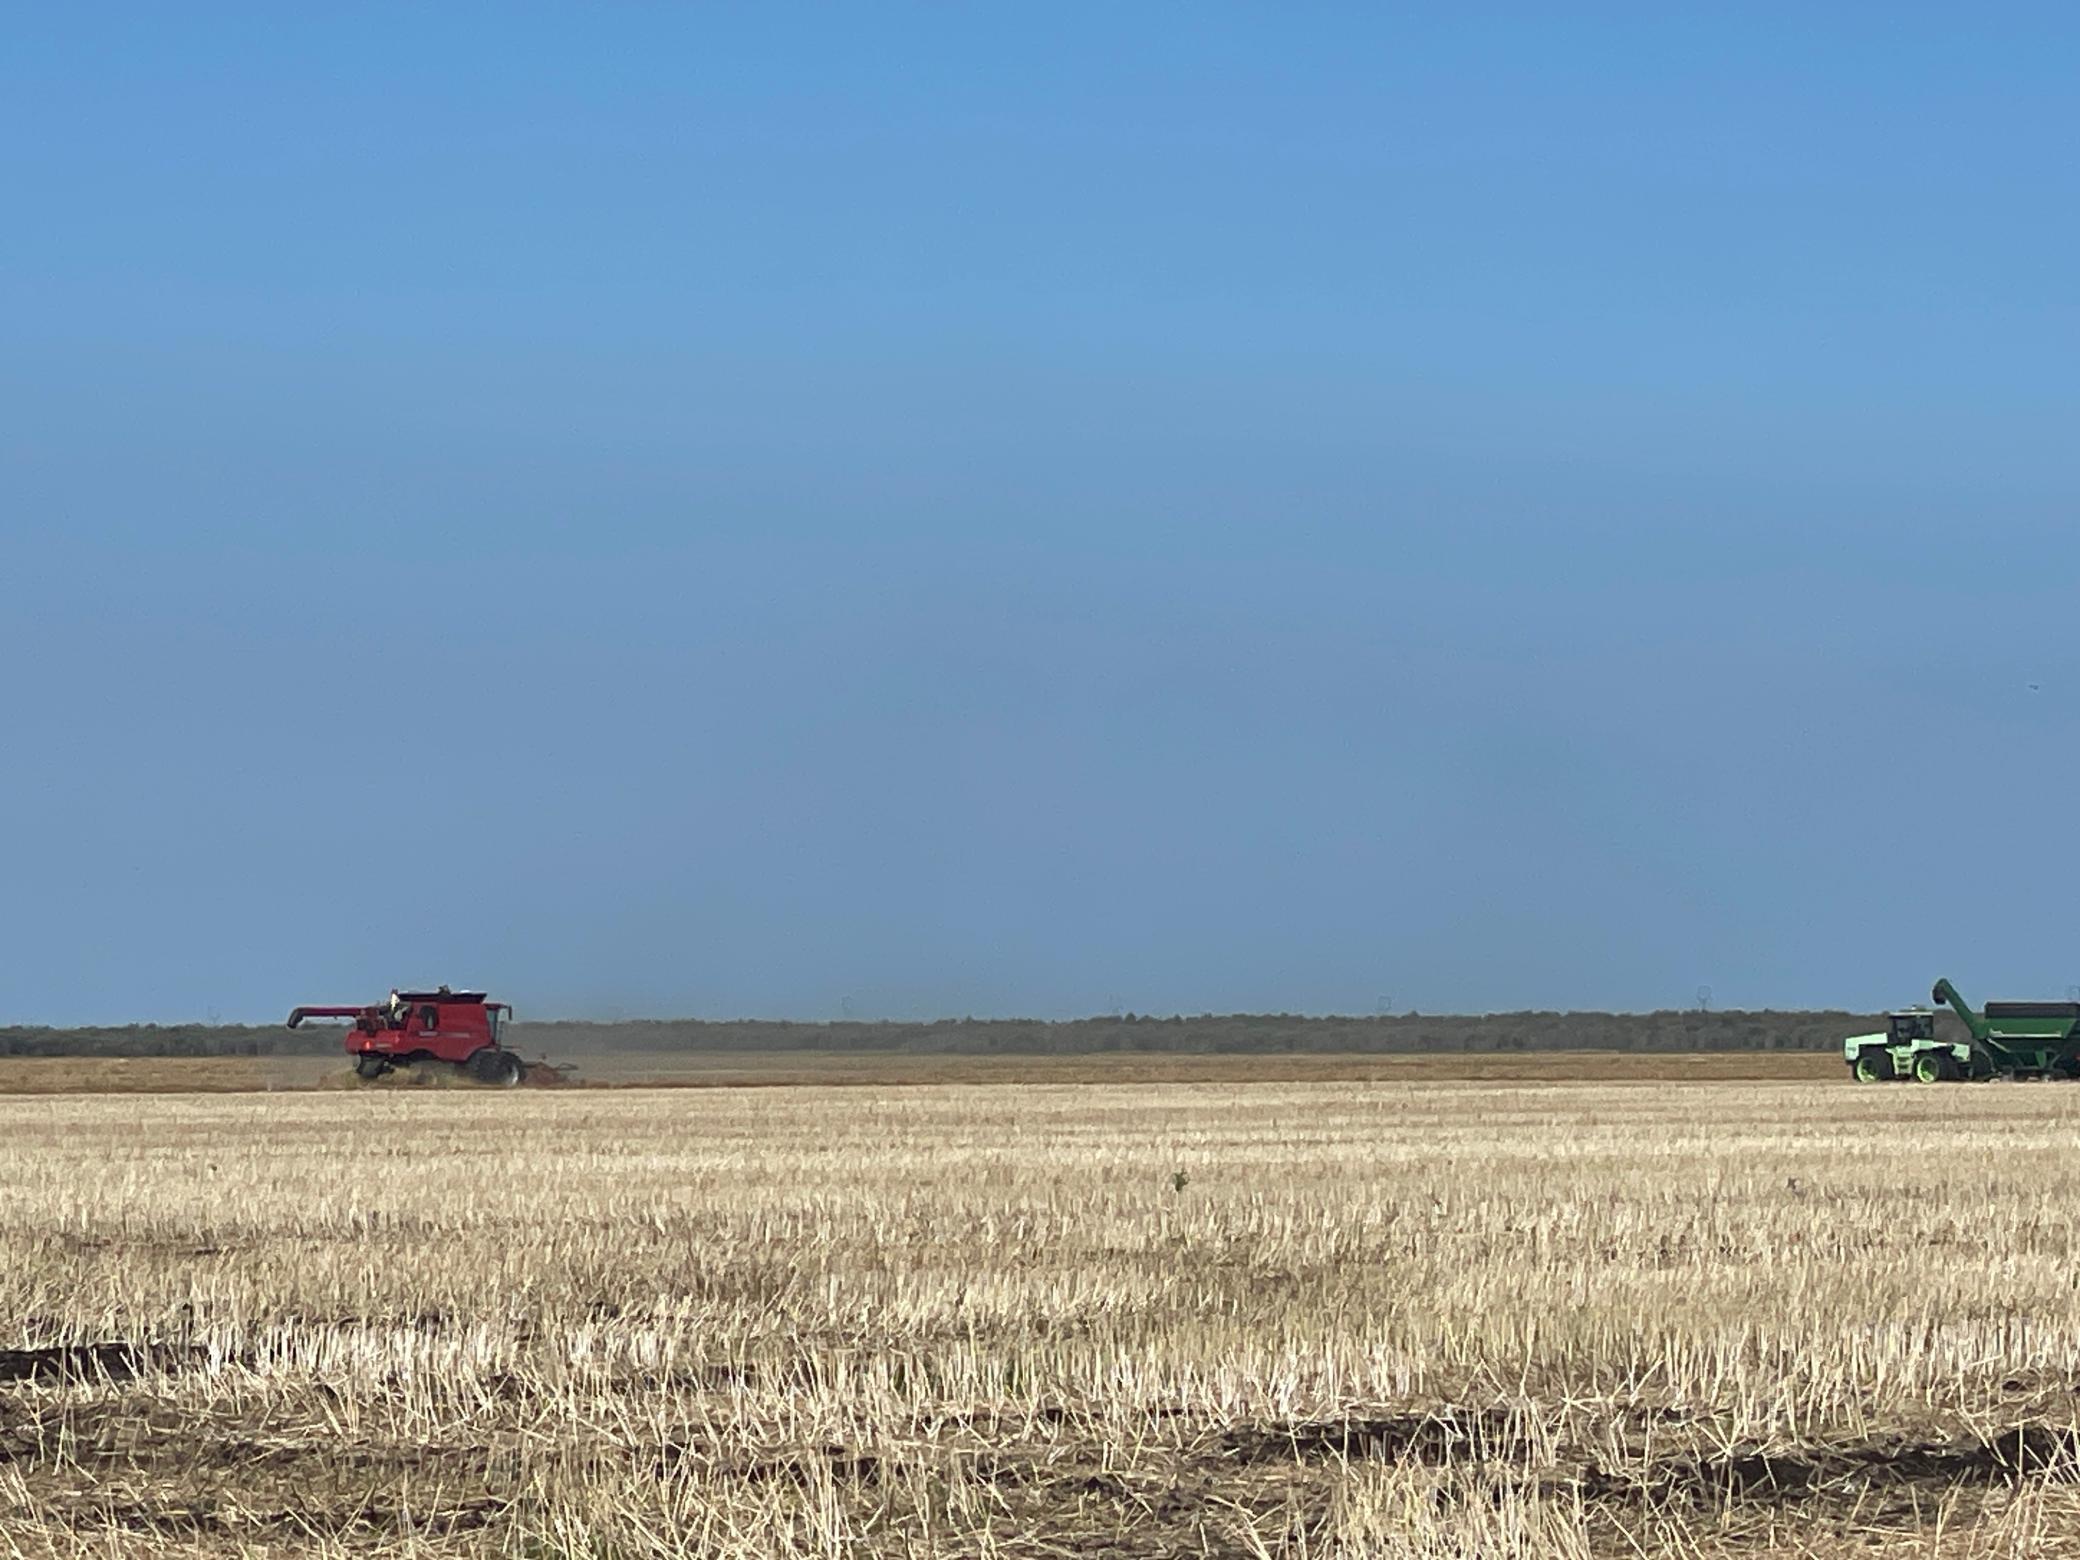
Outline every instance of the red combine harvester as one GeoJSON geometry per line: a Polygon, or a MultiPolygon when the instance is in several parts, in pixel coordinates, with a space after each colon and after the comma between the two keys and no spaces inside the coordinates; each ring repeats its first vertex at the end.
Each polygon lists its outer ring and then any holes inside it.
{"type": "Polygon", "coordinates": [[[501,1032],[512,1011],[509,1004],[488,1002],[485,992],[454,991],[444,986],[434,991],[392,991],[386,1001],[368,1006],[309,1006],[294,1008],[286,1023],[291,1030],[311,1018],[352,1019],[344,1047],[355,1059],[355,1071],[363,1080],[377,1080],[397,1067],[429,1061],[451,1065],[475,1083],[505,1088],[520,1083],[526,1064],[501,1045],[501,1032]]]}

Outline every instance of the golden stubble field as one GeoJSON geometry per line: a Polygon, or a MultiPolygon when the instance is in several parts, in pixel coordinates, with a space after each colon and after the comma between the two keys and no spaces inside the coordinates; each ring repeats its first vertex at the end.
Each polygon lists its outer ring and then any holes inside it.
{"type": "Polygon", "coordinates": [[[2080,1091],[2050,1085],[1859,1089],[1843,1083],[1428,1083],[1378,1080],[527,1091],[384,1090],[0,1099],[0,1554],[861,1555],[2080,1554],[2075,1382],[2080,1382],[2080,1091]]]}

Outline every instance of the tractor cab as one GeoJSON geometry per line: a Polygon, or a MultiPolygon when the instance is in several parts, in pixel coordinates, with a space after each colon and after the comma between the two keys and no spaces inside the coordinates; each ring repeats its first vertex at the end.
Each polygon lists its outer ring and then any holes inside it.
{"type": "Polygon", "coordinates": [[[1947,1043],[1937,1038],[1934,1012],[1928,1009],[1904,1009],[1887,1012],[1883,1031],[1848,1037],[1843,1043],[1843,1055],[1853,1076],[1862,1083],[1907,1078],[1930,1082],[1975,1075],[1971,1045],[1947,1043]]]}

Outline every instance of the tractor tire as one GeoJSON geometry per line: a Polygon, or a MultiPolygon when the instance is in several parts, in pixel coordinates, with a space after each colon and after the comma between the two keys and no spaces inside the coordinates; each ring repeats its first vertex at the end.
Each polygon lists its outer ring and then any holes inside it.
{"type": "Polygon", "coordinates": [[[1930,1084],[1951,1081],[1955,1073],[1950,1057],[1929,1051],[1918,1057],[1914,1065],[1914,1078],[1918,1083],[1930,1084]]]}
{"type": "Polygon", "coordinates": [[[1890,1055],[1883,1050],[1871,1049],[1860,1053],[1851,1068],[1853,1077],[1860,1083],[1876,1083],[1894,1080],[1896,1074],[1890,1055]]]}
{"type": "Polygon", "coordinates": [[[365,1081],[374,1081],[383,1077],[391,1070],[389,1062],[385,1058],[369,1054],[363,1054],[356,1057],[354,1068],[356,1076],[365,1081]]]}
{"type": "Polygon", "coordinates": [[[524,1069],[518,1058],[511,1053],[495,1047],[487,1047],[472,1054],[464,1066],[465,1073],[473,1082],[490,1087],[512,1087],[521,1081],[524,1069]]]}

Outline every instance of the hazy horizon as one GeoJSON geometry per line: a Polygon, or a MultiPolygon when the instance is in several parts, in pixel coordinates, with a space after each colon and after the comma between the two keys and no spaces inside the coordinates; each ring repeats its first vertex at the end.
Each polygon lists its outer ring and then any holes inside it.
{"type": "MultiPolygon", "coordinates": [[[[512,1017],[517,1024],[630,1025],[700,1024],[704,1025],[761,1024],[814,1027],[866,1026],[917,1027],[968,1023],[1060,1025],[1133,1021],[1155,1023],[1293,1019],[1311,1022],[1362,1022],[1376,1020],[1478,1020],[1542,1014],[1582,1017],[1637,1017],[1689,1013],[1729,1016],[1805,1013],[1862,1013],[1879,1011],[1833,1004],[1802,1008],[1748,1008],[1712,1006],[1701,1010],[1694,1003],[1655,1009],[1537,1008],[1431,1012],[1401,1009],[1388,1012],[1287,1011],[1269,1012],[1096,1012],[1045,1017],[1029,1014],[993,1014],[879,1015],[859,1013],[822,1016],[729,1014],[721,1015],[617,1013],[517,1012],[512,1017]]],[[[140,1017],[122,1021],[67,1024],[0,1023],[0,1028],[94,1029],[136,1027],[176,1028],[194,1026],[238,1028],[282,1028],[281,1018],[239,1018],[208,1014],[200,1017],[140,1017]]]]}

